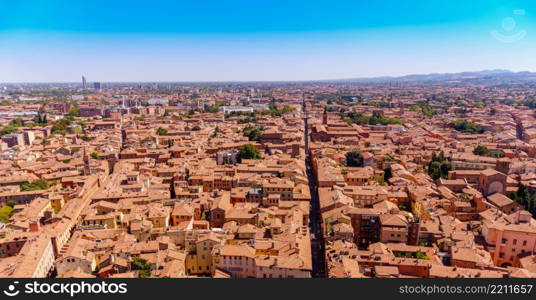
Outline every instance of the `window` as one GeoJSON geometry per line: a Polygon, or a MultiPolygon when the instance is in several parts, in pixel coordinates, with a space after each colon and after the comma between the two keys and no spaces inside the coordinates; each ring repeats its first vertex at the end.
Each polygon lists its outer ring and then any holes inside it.
{"type": "Polygon", "coordinates": [[[502,244],[506,244],[507,243],[507,239],[503,238],[501,242],[502,244]]]}
{"type": "Polygon", "coordinates": [[[523,246],[526,246],[527,244],[527,240],[524,240],[523,242],[523,246]]]}
{"type": "Polygon", "coordinates": [[[500,252],[499,255],[500,258],[504,258],[504,252],[500,252]]]}
{"type": "Polygon", "coordinates": [[[517,241],[517,239],[513,239],[513,245],[516,245],[517,241]]]}

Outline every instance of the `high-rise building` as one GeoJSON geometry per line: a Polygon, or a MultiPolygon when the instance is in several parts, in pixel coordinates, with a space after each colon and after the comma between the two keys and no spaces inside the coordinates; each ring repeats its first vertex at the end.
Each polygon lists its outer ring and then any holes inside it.
{"type": "Polygon", "coordinates": [[[86,89],[86,79],[83,75],[82,77],[82,88],[85,89],[86,89]]]}
{"type": "Polygon", "coordinates": [[[94,89],[96,90],[100,90],[101,88],[101,83],[99,82],[94,82],[93,85],[94,85],[94,89]]]}

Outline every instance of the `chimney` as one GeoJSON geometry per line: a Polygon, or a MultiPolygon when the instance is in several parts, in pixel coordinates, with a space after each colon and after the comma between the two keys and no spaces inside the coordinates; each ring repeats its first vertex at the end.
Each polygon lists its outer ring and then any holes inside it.
{"type": "Polygon", "coordinates": [[[32,220],[31,222],[30,220],[29,227],[29,231],[32,232],[38,232],[39,230],[39,222],[36,220],[32,220]]]}
{"type": "Polygon", "coordinates": [[[159,242],[159,250],[167,250],[169,245],[168,244],[163,242],[159,242]]]}

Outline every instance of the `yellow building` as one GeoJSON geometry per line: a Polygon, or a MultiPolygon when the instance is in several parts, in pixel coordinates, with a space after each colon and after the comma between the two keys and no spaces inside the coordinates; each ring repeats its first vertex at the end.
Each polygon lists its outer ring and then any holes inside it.
{"type": "Polygon", "coordinates": [[[221,239],[214,234],[210,233],[205,235],[199,236],[198,240],[195,243],[195,252],[190,252],[186,257],[185,263],[187,274],[211,274],[214,270],[212,259],[212,250],[214,246],[221,243],[221,239]]]}

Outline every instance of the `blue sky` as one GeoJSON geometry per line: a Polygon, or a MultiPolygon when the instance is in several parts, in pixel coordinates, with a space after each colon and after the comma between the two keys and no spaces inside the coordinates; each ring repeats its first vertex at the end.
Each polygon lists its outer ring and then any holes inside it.
{"type": "Polygon", "coordinates": [[[502,68],[517,71],[536,71],[536,1],[455,0],[373,1],[343,0],[275,1],[230,0],[206,1],[105,1],[101,0],[81,1],[14,1],[0,0],[0,82],[28,82],[79,81],[82,74],[90,81],[195,81],[294,80],[329,79],[441,72],[452,72],[502,68]]]}

